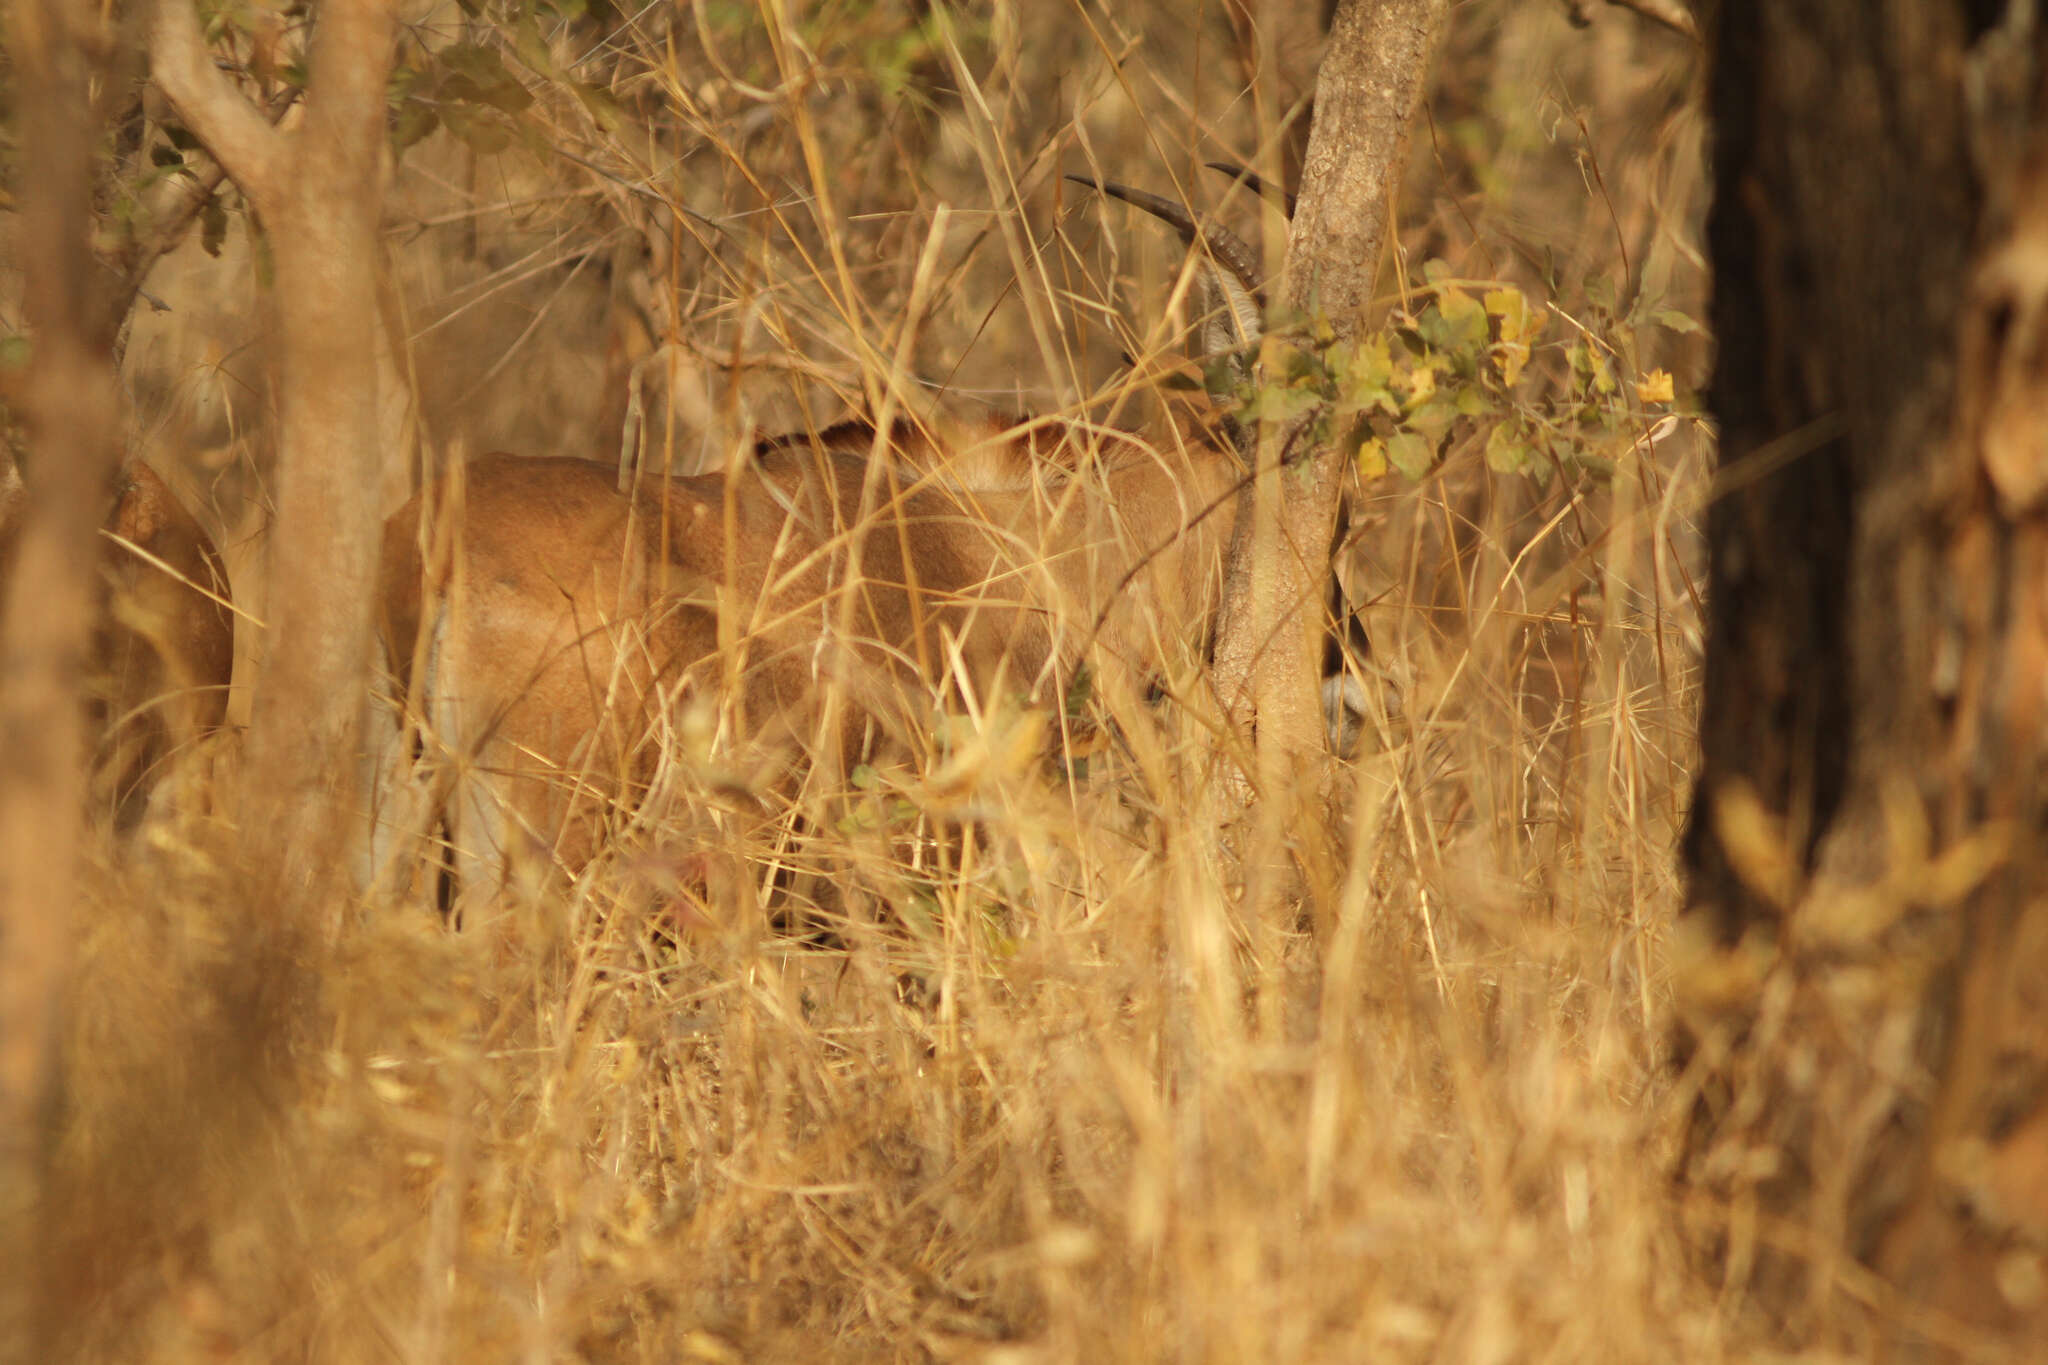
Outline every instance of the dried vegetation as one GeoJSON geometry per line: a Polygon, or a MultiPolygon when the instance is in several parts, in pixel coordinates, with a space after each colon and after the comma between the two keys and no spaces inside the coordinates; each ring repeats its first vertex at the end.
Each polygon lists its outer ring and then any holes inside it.
{"type": "MultiPolygon", "coordinates": [[[[201,774],[91,879],[56,1173],[65,1233],[33,1281],[84,1360],[1435,1360],[1748,1359],[1752,1328],[1692,1267],[1668,1171],[1685,1082],[1669,1070],[1665,951],[1691,754],[1705,437],[1632,393],[1633,378],[1667,368],[1683,394],[1705,381],[1702,340],[1638,304],[1700,315],[1701,146],[1693,50],[1617,9],[1576,32],[1557,7],[1482,0],[1459,8],[1407,184],[1388,302],[1414,309],[1425,259],[1463,280],[1512,282],[1546,311],[1530,389],[1570,385],[1569,342],[1594,335],[1623,382],[1605,481],[1585,466],[1489,473],[1483,433],[1452,429],[1431,474],[1361,483],[1342,570],[1373,639],[1375,695],[1399,700],[1324,783],[1322,828],[1301,833],[1301,924],[1282,961],[1251,971],[1208,811],[1214,743],[1197,706],[1166,705],[1099,735],[1083,772],[1056,773],[1007,735],[1026,720],[995,705],[934,740],[938,771],[875,773],[827,831],[752,849],[705,836],[714,812],[633,823],[573,886],[516,886],[450,933],[423,892],[366,906],[336,946],[290,940],[241,894],[201,774]],[[841,892],[797,933],[770,863],[825,871],[841,892]]],[[[490,448],[614,457],[629,407],[644,419],[649,462],[713,465],[748,435],[823,424],[878,395],[1124,416],[1177,346],[1180,257],[1169,235],[1059,184],[1066,169],[1186,192],[1255,235],[1257,206],[1197,169],[1257,146],[1262,120],[1217,7],[1127,0],[1104,7],[997,5],[944,25],[918,5],[818,5],[781,30],[750,6],[616,6],[555,36],[552,52],[604,99],[572,100],[528,70],[542,145],[485,154],[444,127],[410,150],[394,188],[389,248],[432,458],[490,448]],[[930,311],[906,337],[899,310],[946,204],[930,311]]],[[[218,262],[188,248],[151,287],[173,307],[138,324],[126,373],[145,450],[210,522],[257,617],[268,398],[255,310],[228,305],[253,269],[239,225],[218,262]]],[[[457,37],[458,9],[416,15],[437,44],[457,37]]]]}

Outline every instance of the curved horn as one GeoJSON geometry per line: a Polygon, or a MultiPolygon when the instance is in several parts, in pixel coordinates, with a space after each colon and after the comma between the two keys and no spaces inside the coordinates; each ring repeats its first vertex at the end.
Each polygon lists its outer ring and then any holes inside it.
{"type": "Polygon", "coordinates": [[[1245,242],[1220,224],[1201,224],[1177,201],[1115,182],[1097,180],[1088,176],[1068,174],[1065,179],[1088,187],[1150,213],[1173,226],[1186,244],[1192,246],[1199,238],[1212,256],[1232,274],[1243,289],[1255,297],[1262,296],[1262,283],[1256,257],[1245,242]]]}
{"type": "Polygon", "coordinates": [[[1082,175],[1068,174],[1064,178],[1137,207],[1172,225],[1190,248],[1199,242],[1204,249],[1199,256],[1208,267],[1203,274],[1228,320],[1220,316],[1202,329],[1204,354],[1213,357],[1258,341],[1264,329],[1264,302],[1258,268],[1252,251],[1243,240],[1219,224],[1199,224],[1181,203],[1146,191],[1082,175]]]}
{"type": "Polygon", "coordinates": [[[1278,195],[1283,199],[1288,216],[1292,218],[1297,206],[1297,195],[1292,191],[1285,191],[1269,183],[1260,175],[1248,167],[1233,162],[1220,160],[1203,163],[1205,167],[1222,173],[1245,186],[1261,197],[1278,195]]]}

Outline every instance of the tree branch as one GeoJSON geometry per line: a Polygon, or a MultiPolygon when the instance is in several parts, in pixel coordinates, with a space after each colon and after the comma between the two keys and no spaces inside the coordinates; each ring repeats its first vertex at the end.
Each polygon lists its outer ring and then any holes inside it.
{"type": "Polygon", "coordinates": [[[213,63],[191,0],[157,0],[149,32],[151,76],[191,131],[263,214],[271,216],[286,187],[283,137],[213,63]]]}

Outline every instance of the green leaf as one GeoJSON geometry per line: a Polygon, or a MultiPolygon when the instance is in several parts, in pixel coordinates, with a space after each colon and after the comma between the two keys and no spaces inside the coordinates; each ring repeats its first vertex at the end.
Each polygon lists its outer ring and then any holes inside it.
{"type": "Polygon", "coordinates": [[[1606,359],[1587,342],[1582,340],[1573,343],[1568,349],[1568,356],[1574,373],[1591,392],[1603,395],[1611,395],[1616,391],[1617,385],[1606,359]]]}
{"type": "Polygon", "coordinates": [[[535,17],[530,13],[522,16],[513,27],[513,48],[520,61],[537,73],[554,79],[561,75],[551,51],[535,17]]]}
{"type": "Polygon", "coordinates": [[[489,155],[504,151],[512,143],[512,134],[499,117],[470,106],[459,104],[447,104],[441,111],[442,121],[449,131],[480,154],[489,155]]]}
{"type": "Polygon", "coordinates": [[[1684,312],[1673,309],[1659,309],[1650,313],[1650,321],[1669,330],[1683,334],[1702,334],[1705,330],[1699,322],[1684,312]]]}
{"type": "Polygon", "coordinates": [[[1386,461],[1412,482],[1420,481],[1428,472],[1434,462],[1434,446],[1415,432],[1403,431],[1392,435],[1385,444],[1386,461]]]}
{"type": "Polygon", "coordinates": [[[1085,662],[1077,667],[1066,689],[1063,701],[1063,715],[1069,720],[1075,720],[1084,716],[1093,695],[1093,679],[1091,671],[1085,662]]]}
{"type": "Polygon", "coordinates": [[[1460,289],[1447,287],[1438,296],[1438,309],[1448,325],[1459,350],[1476,349],[1484,345],[1488,336],[1488,314],[1482,303],[1460,289]]]}
{"type": "Polygon", "coordinates": [[[1484,451],[1485,462],[1490,469],[1503,474],[1522,474],[1534,459],[1534,451],[1526,437],[1526,433],[1518,422],[1509,420],[1498,423],[1489,434],[1484,451]]]}
{"type": "Polygon", "coordinates": [[[625,122],[624,112],[606,89],[585,82],[570,82],[570,88],[591,118],[605,133],[616,134],[625,122]]]}
{"type": "Polygon", "coordinates": [[[522,112],[533,103],[533,96],[505,66],[495,49],[480,44],[462,43],[443,49],[436,55],[446,74],[439,87],[443,99],[487,105],[510,114],[522,112]]]}
{"type": "Polygon", "coordinates": [[[442,124],[438,112],[423,101],[409,100],[399,106],[393,122],[392,135],[394,147],[401,152],[417,144],[442,124]]]}
{"type": "Polygon", "coordinates": [[[1614,461],[1606,457],[1586,452],[1580,452],[1571,457],[1570,463],[1603,481],[1611,480],[1617,467],[1614,461]]]}
{"type": "Polygon", "coordinates": [[[1213,399],[1223,403],[1249,403],[1249,396],[1239,394],[1239,385],[1245,374],[1244,358],[1240,353],[1233,352],[1208,358],[1202,366],[1203,387],[1213,399]]]}
{"type": "Polygon", "coordinates": [[[1476,363],[1477,355],[1488,339],[1488,319],[1484,306],[1457,288],[1445,288],[1434,303],[1424,309],[1417,321],[1417,330],[1430,348],[1465,362],[1467,367],[1476,363]]]}
{"type": "Polygon", "coordinates": [[[269,243],[268,233],[261,217],[252,212],[245,218],[246,228],[250,237],[256,276],[261,287],[267,290],[275,286],[275,258],[269,243]]]}
{"type": "Polygon", "coordinates": [[[1392,391],[1393,366],[1389,344],[1384,334],[1373,334],[1360,342],[1335,345],[1329,352],[1329,363],[1336,382],[1338,414],[1345,415],[1381,410],[1391,415],[1398,415],[1399,405],[1392,391]]]}
{"type": "Polygon", "coordinates": [[[32,359],[33,347],[29,338],[20,334],[11,334],[0,338],[0,369],[18,370],[26,367],[32,359]]]}
{"type": "Polygon", "coordinates": [[[446,72],[465,79],[475,86],[488,86],[502,81],[510,75],[494,48],[478,43],[455,43],[436,51],[434,58],[446,72]]]}
{"type": "Polygon", "coordinates": [[[1317,353],[1299,344],[1291,337],[1268,335],[1260,352],[1268,376],[1279,375],[1282,383],[1293,384],[1318,375],[1321,368],[1321,361],[1317,353]]]}
{"type": "Polygon", "coordinates": [[[1306,386],[1269,384],[1260,388],[1251,406],[1251,415],[1255,421],[1263,423],[1282,423],[1312,411],[1321,400],[1321,396],[1312,388],[1306,386]]]}
{"type": "Polygon", "coordinates": [[[1412,409],[1404,416],[1403,425],[1435,444],[1443,438],[1460,415],[1455,392],[1445,392],[1412,409]]]}

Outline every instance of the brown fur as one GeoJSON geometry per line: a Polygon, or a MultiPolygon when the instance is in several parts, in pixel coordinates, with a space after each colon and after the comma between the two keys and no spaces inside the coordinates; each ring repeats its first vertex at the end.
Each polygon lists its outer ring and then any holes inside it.
{"type": "Polygon", "coordinates": [[[869,732],[915,743],[944,697],[971,696],[978,705],[1015,696],[1056,708],[1084,648],[1126,688],[1155,668],[1163,640],[1199,638],[1214,609],[1238,463],[1226,442],[1183,421],[1156,440],[1053,422],[1014,427],[974,420],[935,428],[899,422],[885,443],[863,422],[765,442],[739,473],[664,480],[650,475],[620,494],[613,467],[573,459],[482,456],[429,494],[450,504],[453,550],[436,549],[417,499],[387,523],[381,598],[392,657],[423,705],[429,741],[480,771],[450,823],[467,878],[502,864],[519,829],[573,869],[595,850],[594,812],[644,780],[655,758],[644,743],[659,687],[685,707],[695,695],[729,702],[730,738],[795,749],[812,744],[829,682],[842,685],[850,707],[832,762],[853,762],[869,732]],[[861,578],[842,631],[843,591],[855,546],[861,578]],[[860,523],[864,487],[875,513],[860,523]]]}

